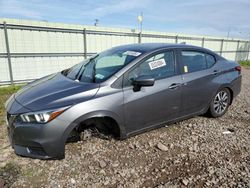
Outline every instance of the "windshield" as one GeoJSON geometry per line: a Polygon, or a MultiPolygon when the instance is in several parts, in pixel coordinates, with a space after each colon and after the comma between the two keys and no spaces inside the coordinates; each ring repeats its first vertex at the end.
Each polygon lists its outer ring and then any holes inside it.
{"type": "Polygon", "coordinates": [[[135,51],[133,51],[112,49],[107,51],[106,51],[96,55],[95,56],[84,61],[76,65],[69,69],[62,71],[62,74],[67,77],[74,80],[82,82],[98,83],[103,81],[107,79],[136,58],[141,55],[141,52],[135,51]]]}

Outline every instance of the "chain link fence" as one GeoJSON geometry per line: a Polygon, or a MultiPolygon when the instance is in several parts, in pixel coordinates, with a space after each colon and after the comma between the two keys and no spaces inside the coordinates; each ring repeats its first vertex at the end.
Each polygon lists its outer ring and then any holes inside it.
{"type": "Polygon", "coordinates": [[[0,85],[5,85],[15,83],[27,82],[38,78],[70,67],[86,58],[103,50],[119,45],[132,43],[153,42],[180,43],[184,43],[208,48],[229,59],[234,60],[245,60],[249,59],[250,41],[230,39],[206,37],[200,36],[192,36],[144,31],[141,33],[135,30],[123,29],[102,28],[89,26],[73,25],[58,24],[39,22],[21,22],[10,20],[8,24],[3,20],[2,24],[0,18],[0,85]]]}

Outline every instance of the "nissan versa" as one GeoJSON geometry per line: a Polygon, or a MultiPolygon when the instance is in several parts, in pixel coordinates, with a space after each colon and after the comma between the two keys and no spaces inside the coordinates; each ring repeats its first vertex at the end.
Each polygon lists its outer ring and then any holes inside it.
{"type": "Polygon", "coordinates": [[[167,123],[179,121],[196,115],[209,114],[213,117],[220,117],[226,112],[234,97],[238,95],[241,89],[241,68],[238,63],[227,60],[213,52],[203,48],[181,44],[173,44],[149,43],[147,44],[133,44],[116,47],[100,53],[70,68],[35,81],[27,85],[9,98],[6,105],[9,138],[13,148],[18,155],[44,159],[52,158],[63,159],[64,155],[66,142],[79,136],[81,132],[94,127],[100,132],[122,139],[152,129],[159,127],[167,123]]]}

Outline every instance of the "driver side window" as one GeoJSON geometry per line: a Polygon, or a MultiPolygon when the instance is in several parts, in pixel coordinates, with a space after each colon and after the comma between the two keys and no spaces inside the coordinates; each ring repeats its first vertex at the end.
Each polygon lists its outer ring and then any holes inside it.
{"type": "Polygon", "coordinates": [[[156,79],[157,80],[169,77],[175,75],[175,63],[174,52],[172,51],[168,51],[166,52],[160,53],[150,57],[138,65],[132,70],[125,74],[124,81],[124,86],[130,86],[132,82],[132,80],[140,76],[149,76],[156,79]]]}

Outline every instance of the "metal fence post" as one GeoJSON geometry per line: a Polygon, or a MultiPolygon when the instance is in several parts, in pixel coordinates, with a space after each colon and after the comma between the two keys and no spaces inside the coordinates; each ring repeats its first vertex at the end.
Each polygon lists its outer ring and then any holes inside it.
{"type": "Polygon", "coordinates": [[[142,35],[141,31],[138,35],[138,43],[141,43],[142,41],[142,35]]]}
{"type": "Polygon", "coordinates": [[[248,53],[247,60],[250,60],[250,42],[248,42],[248,46],[249,44],[248,49],[248,53]]]}
{"type": "Polygon", "coordinates": [[[83,40],[84,46],[84,58],[87,59],[87,38],[86,34],[87,36],[86,28],[84,28],[83,33],[84,42],[83,40]]]}
{"type": "Polygon", "coordinates": [[[249,61],[250,59],[250,50],[249,48],[247,60],[249,61]]]}
{"type": "Polygon", "coordinates": [[[235,54],[235,60],[236,62],[238,58],[238,54],[240,41],[238,40],[237,42],[237,46],[235,54]]]}
{"type": "Polygon", "coordinates": [[[178,42],[178,35],[176,35],[175,40],[176,45],[178,42]]]}
{"type": "Polygon", "coordinates": [[[220,54],[221,56],[223,51],[223,46],[224,40],[223,38],[221,41],[220,54]]]}
{"type": "Polygon", "coordinates": [[[12,66],[11,62],[10,51],[8,38],[7,25],[5,21],[4,24],[4,29],[5,39],[6,47],[7,55],[8,63],[9,71],[10,81],[13,86],[14,80],[13,82],[13,77],[12,66]]]}
{"type": "Polygon", "coordinates": [[[203,36],[202,41],[202,47],[204,47],[205,38],[203,36]]]}

